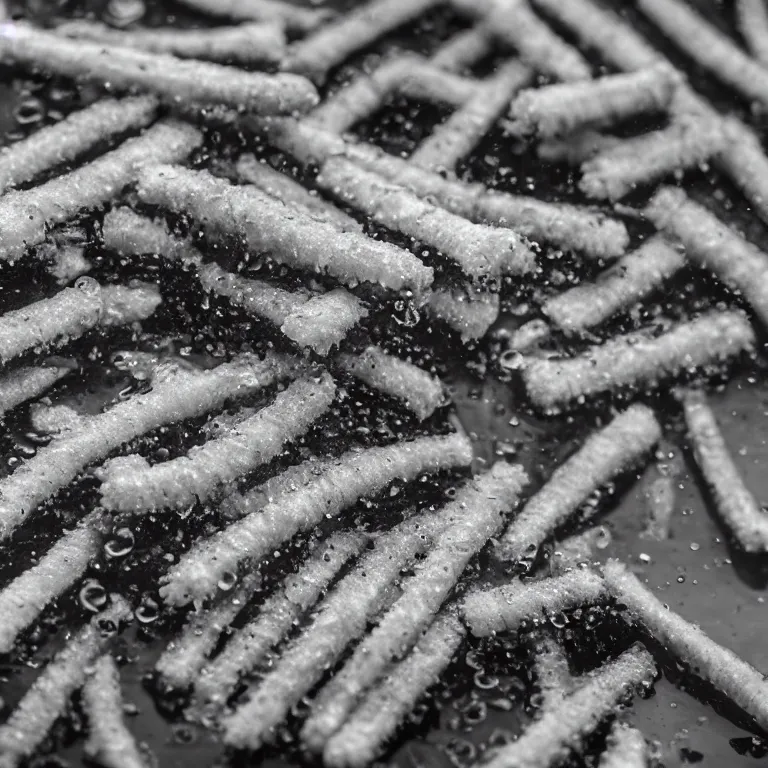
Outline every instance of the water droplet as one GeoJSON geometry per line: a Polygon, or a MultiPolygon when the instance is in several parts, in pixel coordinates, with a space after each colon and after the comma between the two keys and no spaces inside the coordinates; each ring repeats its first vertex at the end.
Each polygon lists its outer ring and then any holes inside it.
{"type": "Polygon", "coordinates": [[[424,701],[415,706],[407,717],[408,722],[414,725],[421,725],[429,711],[429,707],[424,701]]]}
{"type": "Polygon", "coordinates": [[[81,588],[79,594],[79,600],[81,604],[86,610],[97,613],[106,605],[108,598],[106,590],[97,580],[87,580],[81,588]]]}
{"type": "Polygon", "coordinates": [[[595,543],[595,547],[599,550],[604,550],[612,543],[612,534],[609,528],[605,526],[599,526],[596,532],[595,543]]]}
{"type": "Polygon", "coordinates": [[[520,353],[514,350],[506,350],[499,358],[499,366],[505,371],[512,371],[520,369],[523,365],[524,361],[524,356],[520,353]]]}
{"type": "Polygon", "coordinates": [[[118,626],[113,620],[109,619],[103,619],[98,622],[98,627],[100,632],[102,636],[107,637],[115,634],[118,630],[118,626]]]}
{"type": "Polygon", "coordinates": [[[139,622],[146,625],[156,621],[159,617],[160,610],[158,604],[153,598],[145,597],[140,605],[136,610],[134,615],[139,622]]]}
{"type": "Polygon", "coordinates": [[[396,322],[404,327],[414,327],[419,323],[421,318],[420,313],[413,304],[409,302],[404,308],[402,316],[397,315],[393,315],[396,322]]]}
{"type": "Polygon", "coordinates": [[[554,627],[558,628],[562,628],[566,626],[568,622],[567,616],[563,612],[559,612],[549,617],[550,622],[554,627]]]}
{"type": "Polygon", "coordinates": [[[124,401],[130,398],[133,393],[134,393],[135,389],[131,384],[118,392],[117,396],[119,400],[124,401]]]}
{"type": "Polygon", "coordinates": [[[21,125],[28,125],[40,122],[43,118],[45,114],[45,108],[43,103],[40,99],[33,97],[28,97],[21,102],[14,111],[14,116],[17,122],[21,125]]]}
{"type": "Polygon", "coordinates": [[[464,721],[467,725],[472,726],[477,725],[482,722],[487,718],[487,706],[485,702],[477,700],[472,702],[463,710],[463,715],[464,721]]]}
{"type": "Polygon", "coordinates": [[[141,0],[110,0],[107,6],[105,17],[108,22],[115,26],[121,27],[126,26],[141,19],[145,15],[146,9],[145,3],[141,0]]]}
{"type": "Polygon", "coordinates": [[[497,687],[499,683],[499,678],[480,671],[474,675],[474,684],[482,690],[490,690],[497,687]]]}
{"type": "Polygon", "coordinates": [[[107,542],[104,548],[107,555],[112,558],[118,558],[123,557],[130,553],[135,545],[135,538],[133,533],[128,527],[122,527],[115,532],[114,537],[107,542]]]}
{"type": "Polygon", "coordinates": [[[228,591],[232,590],[237,583],[237,575],[233,572],[225,572],[222,576],[218,583],[218,588],[223,591],[228,591]]]}
{"type": "Polygon", "coordinates": [[[34,457],[37,452],[37,446],[26,441],[18,440],[18,448],[19,452],[23,457],[28,459],[34,457]]]}
{"type": "Polygon", "coordinates": [[[513,444],[509,442],[503,441],[498,443],[495,452],[497,456],[511,457],[517,455],[517,447],[513,444]]]}
{"type": "Polygon", "coordinates": [[[513,733],[505,729],[497,728],[490,735],[487,742],[489,747],[501,747],[511,743],[516,739],[513,733]]]}
{"type": "Polygon", "coordinates": [[[192,744],[196,739],[196,734],[194,730],[191,726],[184,724],[177,724],[173,726],[173,737],[175,742],[182,744],[192,744]]]}
{"type": "Polygon", "coordinates": [[[475,745],[471,742],[465,739],[453,738],[446,746],[446,751],[451,755],[454,760],[459,761],[459,764],[466,764],[471,762],[475,759],[477,752],[475,745]]]}
{"type": "Polygon", "coordinates": [[[48,434],[41,434],[37,432],[31,431],[25,433],[24,437],[30,442],[35,445],[45,445],[49,444],[51,440],[51,436],[48,434]]]}
{"type": "Polygon", "coordinates": [[[529,700],[530,706],[535,709],[539,709],[545,704],[546,698],[544,694],[539,691],[535,691],[537,692],[532,693],[529,700]]]}
{"type": "Polygon", "coordinates": [[[291,707],[291,715],[297,718],[302,718],[307,716],[311,710],[311,703],[307,696],[303,696],[298,702],[291,707]]]}

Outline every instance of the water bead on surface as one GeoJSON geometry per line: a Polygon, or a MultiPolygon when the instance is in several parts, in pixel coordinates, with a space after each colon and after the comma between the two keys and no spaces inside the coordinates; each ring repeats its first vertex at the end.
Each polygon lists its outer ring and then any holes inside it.
{"type": "Polygon", "coordinates": [[[134,614],[138,622],[145,625],[155,622],[159,618],[160,612],[159,604],[153,599],[149,597],[145,597],[135,611],[134,614]]]}
{"type": "Polygon", "coordinates": [[[108,23],[116,27],[124,27],[142,19],[146,12],[146,6],[143,0],[109,0],[105,11],[104,18],[108,23]]]}
{"type": "Polygon", "coordinates": [[[233,589],[237,583],[238,579],[236,573],[232,571],[227,571],[229,572],[224,573],[218,583],[218,588],[223,591],[227,592],[233,589]]]}
{"type": "Polygon", "coordinates": [[[107,541],[104,546],[105,553],[111,558],[119,558],[127,556],[133,549],[135,545],[135,537],[132,531],[126,527],[121,527],[116,530],[112,538],[107,541]]]}
{"type": "Polygon", "coordinates": [[[14,116],[18,124],[24,126],[32,125],[41,122],[45,115],[46,110],[43,101],[38,98],[30,96],[25,99],[18,105],[14,111],[14,116]]]}
{"type": "Polygon", "coordinates": [[[98,613],[107,603],[108,599],[108,595],[106,590],[102,584],[96,580],[92,579],[85,582],[79,591],[79,601],[82,607],[91,612],[98,613]]]}

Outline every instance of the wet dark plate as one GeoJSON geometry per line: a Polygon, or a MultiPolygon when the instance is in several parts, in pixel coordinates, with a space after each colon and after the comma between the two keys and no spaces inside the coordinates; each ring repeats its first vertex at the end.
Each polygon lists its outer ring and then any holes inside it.
{"type": "MultiPolygon", "coordinates": [[[[742,556],[731,549],[685,447],[679,412],[665,392],[635,395],[653,404],[667,426],[665,441],[643,477],[627,476],[597,499],[598,522],[608,530],[601,556],[620,555],[638,569],[667,604],[760,669],[768,669],[768,647],[765,643],[767,560],[742,556]],[[648,485],[662,473],[676,475],[676,502],[668,541],[644,539],[648,485]]],[[[367,328],[379,343],[434,365],[451,387],[455,412],[475,443],[478,466],[496,459],[520,461],[532,472],[536,487],[620,401],[598,403],[561,418],[543,420],[531,413],[513,371],[504,370],[505,333],[535,314],[526,294],[506,284],[502,288],[505,316],[486,340],[468,348],[406,307],[372,316],[367,328]]],[[[95,564],[87,576],[128,595],[146,622],[136,621],[121,643],[126,699],[138,708],[130,727],[152,749],[161,766],[193,768],[219,763],[279,765],[302,762],[289,739],[266,755],[228,757],[212,735],[184,722],[173,702],[156,695],[148,675],[180,619],[155,611],[157,579],[169,554],[179,553],[176,531],[199,532],[214,510],[194,510],[186,522],[149,519],[135,526],[136,545],[127,557],[95,564]]],[[[158,279],[170,300],[139,339],[120,334],[83,340],[69,350],[83,362],[82,372],[56,391],[52,399],[95,410],[135,385],[127,375],[109,364],[109,354],[116,349],[151,348],[170,336],[175,340],[170,353],[211,359],[249,344],[263,349],[270,331],[220,306],[205,306],[189,275],[153,260],[128,265],[99,249],[97,216],[82,220],[95,277],[158,279]]],[[[387,761],[396,766],[468,765],[489,744],[524,727],[529,690],[525,654],[511,642],[472,644],[400,737],[387,761]]],[[[666,671],[649,698],[636,700],[629,717],[654,744],[661,765],[741,766],[759,765],[767,751],[740,714],[680,673],[658,653],[666,671]]],[[[713,403],[744,479],[758,497],[768,499],[768,386],[763,356],[732,371],[728,384],[713,380],[713,403]]],[[[431,429],[449,430],[448,410],[423,426],[348,381],[346,397],[286,460],[310,449],[341,450],[349,439],[367,445],[431,429]]],[[[583,202],[566,168],[540,165],[530,153],[519,153],[500,131],[494,131],[471,157],[461,173],[499,188],[532,192],[542,198],[583,202]]],[[[0,70],[0,130],[7,142],[94,98],[96,91],[0,70]]],[[[89,613],[75,592],[46,613],[41,626],[22,641],[18,654],[2,662],[0,692],[9,710],[38,673],[39,667],[89,613]]],[[[93,489],[87,478],[52,500],[41,517],[0,550],[0,577],[7,581],[47,547],[64,521],[79,517],[93,502],[93,489]]],[[[709,279],[688,271],[638,312],[611,323],[614,331],[681,315],[719,301],[738,301],[709,279]]],[[[358,129],[359,134],[393,151],[409,149],[445,114],[439,110],[399,101],[358,129]]],[[[710,171],[689,174],[679,182],[766,249],[766,230],[727,181],[710,171]]],[[[585,639],[577,622],[560,627],[578,666],[587,669],[636,639],[610,615],[599,615],[596,627],[585,639]]],[[[393,44],[428,51],[462,23],[441,11],[345,65],[328,87],[333,88],[393,44]]],[[[28,262],[0,270],[0,310],[16,307],[55,290],[52,281],[28,262]]],[[[199,439],[198,424],[186,424],[142,439],[131,447],[149,456],[175,455],[199,439]]],[[[592,273],[572,256],[546,252],[539,290],[557,290],[592,273]]],[[[8,419],[0,439],[8,466],[35,449],[25,408],[8,419]]],[[[49,743],[49,761],[78,765],[83,757],[78,721],[61,722],[49,743]]],[[[739,112],[759,127],[763,117],[749,115],[746,106],[669,52],[721,109],[739,112]]],[[[201,163],[212,153],[228,155],[242,147],[264,151],[249,137],[210,131],[201,163]]],[[[167,2],[150,4],[147,23],[211,23],[167,2]]],[[[361,517],[369,522],[394,519],[402,501],[383,498],[344,517],[347,521],[361,517]]],[[[456,477],[409,490],[408,503],[441,501],[456,477]]],[[[33,0],[15,9],[44,21],[57,8],[55,1],[33,0]]],[[[729,30],[732,8],[702,0],[696,4],[729,30]]],[[[82,12],[82,5],[58,3],[65,15],[82,12]]],[[[656,42],[664,42],[633,15],[632,20],[656,42]]],[[[295,549],[288,549],[274,571],[287,567],[295,549]]],[[[629,221],[635,245],[646,232],[629,221]]],[[[89,9],[102,15],[106,3],[89,3],[89,9]]],[[[484,558],[473,568],[491,569],[484,558]]],[[[573,765],[595,764],[592,756],[573,765]]]]}

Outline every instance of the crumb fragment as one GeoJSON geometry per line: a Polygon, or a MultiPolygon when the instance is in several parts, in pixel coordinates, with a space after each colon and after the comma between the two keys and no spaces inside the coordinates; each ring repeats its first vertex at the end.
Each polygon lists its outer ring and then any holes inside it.
{"type": "Polygon", "coordinates": [[[113,150],[83,166],[28,190],[7,192],[0,200],[0,260],[13,263],[23,255],[27,249],[44,241],[47,228],[68,221],[81,211],[102,205],[117,196],[125,186],[135,181],[141,168],[159,163],[181,161],[202,143],[202,134],[191,125],[166,119],[155,124],[139,136],[129,139],[113,150]]]}
{"type": "Polygon", "coordinates": [[[131,618],[131,610],[125,600],[117,595],[111,595],[111,606],[97,615],[68,641],[64,648],[50,661],[24,695],[5,723],[0,728],[0,767],[5,768],[16,768],[38,748],[45,739],[55,722],[65,711],[72,695],[80,688],[87,678],[89,668],[107,648],[118,632],[120,625],[131,618]]]}
{"type": "Polygon", "coordinates": [[[126,97],[121,100],[103,99],[84,109],[74,112],[56,124],[39,129],[26,138],[0,149],[0,190],[18,186],[55,167],[71,161],[90,150],[99,143],[126,132],[140,129],[150,124],[155,118],[157,111],[157,103],[154,97],[148,96],[126,97]]]}
{"type": "Polygon", "coordinates": [[[187,213],[214,229],[243,239],[249,248],[256,252],[269,252],[272,257],[292,267],[327,273],[350,285],[365,281],[377,283],[396,291],[406,288],[423,291],[432,283],[433,273],[408,251],[354,232],[339,233],[333,226],[319,222],[307,213],[287,209],[283,204],[252,186],[236,186],[205,171],[195,171],[180,167],[156,166],[141,174],[138,192],[144,203],[161,206],[176,213],[187,213]]]}
{"type": "MultiPolygon", "coordinates": [[[[182,509],[207,500],[259,466],[269,462],[283,450],[284,445],[305,433],[313,423],[325,413],[333,401],[336,390],[335,383],[326,372],[317,378],[309,376],[294,381],[269,405],[238,421],[225,433],[189,450],[186,455],[150,466],[144,458],[136,454],[110,459],[99,470],[101,504],[106,510],[135,513],[167,508],[182,509]]],[[[288,372],[275,370],[275,379],[288,372]]]]}
{"type": "Polygon", "coordinates": [[[100,512],[91,512],[73,529],[64,533],[40,559],[38,563],[22,573],[0,591],[0,609],[3,619],[0,629],[0,653],[10,653],[19,634],[33,623],[47,605],[62,595],[81,578],[90,562],[99,554],[103,538],[99,530],[100,512]]]}
{"type": "Polygon", "coordinates": [[[329,740],[323,752],[323,763],[332,768],[363,768],[379,757],[401,723],[428,689],[437,682],[463,641],[466,631],[450,608],[439,615],[407,656],[393,667],[385,678],[364,697],[363,701],[337,733],[329,740]]]}
{"type": "Polygon", "coordinates": [[[336,516],[362,496],[375,493],[397,478],[412,479],[423,473],[467,465],[471,460],[471,447],[463,436],[450,435],[445,437],[428,437],[394,444],[390,446],[350,452],[294,494],[266,507],[258,514],[247,515],[211,537],[199,540],[166,575],[160,594],[168,604],[181,605],[213,595],[223,574],[235,571],[241,563],[255,564],[268,553],[300,531],[311,529],[329,516],[336,516]]]}
{"type": "Polygon", "coordinates": [[[457,582],[469,561],[503,526],[502,515],[513,510],[528,479],[521,467],[497,462],[486,474],[478,476],[460,492],[463,510],[459,517],[436,536],[435,543],[414,575],[402,584],[402,593],[392,607],[381,617],[376,626],[361,642],[343,666],[323,688],[315,699],[313,709],[302,730],[302,739],[306,747],[317,754],[324,750],[329,738],[340,729],[366,690],[381,677],[392,660],[400,658],[414,645],[420,634],[430,623],[457,582]]]}
{"type": "Polygon", "coordinates": [[[285,35],[282,27],[276,24],[243,23],[237,26],[199,29],[157,28],[133,30],[120,30],[100,22],[79,19],[58,25],[55,29],[57,34],[70,38],[107,44],[112,46],[133,48],[151,53],[168,54],[182,58],[209,60],[226,64],[248,65],[279,62],[285,52],[285,35]]]}
{"type": "Polygon", "coordinates": [[[560,329],[569,334],[581,334],[597,327],[622,310],[627,310],[663,286],[665,282],[685,266],[686,260],[682,252],[657,235],[650,238],[637,249],[622,257],[602,273],[592,282],[585,282],[564,292],[547,299],[542,306],[542,312],[560,329]]]}
{"type": "Polygon", "coordinates": [[[637,621],[649,631],[657,642],[681,664],[722,692],[754,719],[760,728],[765,729],[768,724],[768,685],[763,674],[728,649],[717,644],[695,625],[691,624],[660,601],[624,564],[617,560],[610,560],[605,564],[604,575],[609,589],[614,598],[627,609],[630,621],[637,621]]]}
{"type": "Polygon", "coordinates": [[[0,57],[4,62],[75,79],[99,83],[115,90],[144,90],[171,104],[183,101],[201,104],[227,105],[236,109],[264,115],[290,114],[307,111],[318,102],[317,92],[309,81],[296,75],[283,73],[272,75],[196,60],[178,58],[170,54],[158,53],[80,39],[75,40],[20,22],[12,22],[14,34],[0,36],[0,57]]]}
{"type": "Polygon", "coordinates": [[[530,358],[526,363],[523,374],[527,390],[534,403],[547,412],[555,412],[581,398],[629,387],[658,387],[661,382],[682,372],[719,364],[754,348],[755,334],[743,312],[731,310],[709,312],[689,321],[680,323],[655,338],[641,332],[616,336],[600,345],[593,346],[575,357],[551,359],[530,358]]]}
{"type": "Polygon", "coordinates": [[[474,636],[482,637],[501,632],[517,632],[525,622],[541,623],[545,616],[600,602],[607,594],[602,577],[590,570],[578,569],[554,577],[546,578],[533,582],[522,582],[516,579],[497,587],[484,590],[475,590],[462,602],[462,615],[474,636]]]}
{"type": "Polygon", "coordinates": [[[190,713],[196,716],[208,717],[219,712],[236,689],[239,681],[255,669],[264,659],[270,650],[281,643],[305,614],[316,604],[348,561],[360,554],[369,539],[367,535],[350,532],[340,532],[319,543],[314,550],[299,566],[295,573],[291,573],[264,602],[256,616],[234,633],[223,650],[201,669],[196,667],[184,676],[184,684],[191,683],[193,687],[193,706],[190,713]]]}
{"type": "Polygon", "coordinates": [[[623,120],[643,114],[663,112],[669,105],[682,78],[674,69],[665,65],[657,65],[651,68],[638,70],[627,74],[608,75],[594,80],[557,84],[535,89],[525,89],[515,98],[510,110],[513,130],[523,136],[534,136],[546,139],[562,138],[574,132],[587,128],[611,126],[623,120]]]}
{"type": "Polygon", "coordinates": [[[748,552],[768,552],[768,516],[744,482],[736,466],[718,426],[715,415],[707,401],[706,395],[700,390],[687,389],[679,393],[688,430],[688,435],[698,465],[712,493],[719,514],[741,548],[748,552]]]}
{"type": "Polygon", "coordinates": [[[82,693],[83,706],[88,722],[89,735],[85,747],[86,754],[99,765],[105,768],[148,768],[150,762],[140,748],[124,721],[123,710],[123,700],[118,667],[112,655],[106,653],[96,661],[86,680],[82,693]]]}
{"type": "Polygon", "coordinates": [[[501,538],[496,549],[497,556],[506,561],[519,561],[533,557],[540,546],[586,501],[590,494],[605,484],[613,477],[635,464],[652,449],[661,436],[661,428],[652,410],[642,404],[633,404],[604,427],[591,435],[577,452],[557,468],[547,483],[528,501],[501,538]]]}
{"type": "Polygon", "coordinates": [[[671,187],[660,187],[646,206],[644,213],[657,227],[682,243],[689,259],[700,266],[713,272],[730,287],[739,290],[763,324],[768,325],[768,255],[727,226],[705,207],[689,198],[683,190],[671,187]]]}

